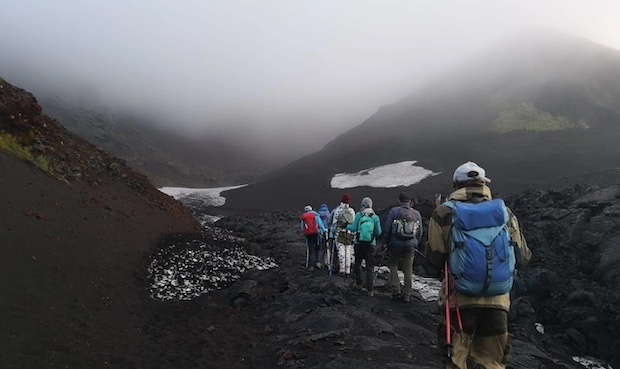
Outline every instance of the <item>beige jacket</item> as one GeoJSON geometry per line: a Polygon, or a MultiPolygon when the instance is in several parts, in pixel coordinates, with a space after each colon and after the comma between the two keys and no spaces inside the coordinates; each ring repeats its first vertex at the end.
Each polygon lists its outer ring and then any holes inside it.
{"type": "MultiPolygon", "coordinates": [[[[444,270],[444,265],[450,251],[452,210],[447,206],[439,205],[433,213],[429,222],[428,241],[429,246],[426,253],[428,262],[434,267],[440,270],[444,270]]],[[[495,308],[510,311],[510,297],[509,293],[497,296],[485,297],[468,296],[456,291],[456,301],[452,300],[450,304],[451,308],[457,305],[461,308],[474,307],[495,308]]],[[[448,200],[475,203],[492,199],[491,190],[485,185],[471,185],[457,190],[450,195],[448,200]]],[[[509,230],[511,238],[516,243],[521,256],[520,262],[516,267],[522,267],[531,260],[531,252],[520,230],[517,217],[508,209],[510,218],[509,223],[509,230]]],[[[445,288],[439,293],[440,305],[445,303],[445,288]]]]}

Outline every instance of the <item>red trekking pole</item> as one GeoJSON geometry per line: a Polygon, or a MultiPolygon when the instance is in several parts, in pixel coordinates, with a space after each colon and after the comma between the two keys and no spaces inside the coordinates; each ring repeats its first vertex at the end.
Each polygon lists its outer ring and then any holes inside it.
{"type": "Polygon", "coordinates": [[[447,357],[451,359],[452,353],[453,348],[451,340],[451,321],[449,301],[450,296],[449,295],[449,274],[448,263],[446,259],[444,270],[444,275],[445,297],[445,313],[446,345],[447,357]]]}
{"type": "MultiPolygon", "coordinates": [[[[444,270],[445,270],[444,275],[445,290],[446,302],[445,310],[446,320],[446,327],[447,357],[451,359],[453,346],[451,338],[451,326],[450,301],[450,284],[451,276],[449,270],[448,262],[446,259],[444,270]]],[[[455,292],[454,299],[455,310],[459,331],[460,329],[461,339],[463,339],[463,328],[461,316],[457,298],[456,294],[455,292]]]]}

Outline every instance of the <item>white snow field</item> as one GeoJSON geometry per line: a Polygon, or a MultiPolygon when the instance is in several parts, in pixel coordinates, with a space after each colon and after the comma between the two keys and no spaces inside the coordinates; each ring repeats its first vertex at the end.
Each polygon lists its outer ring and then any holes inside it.
{"type": "Polygon", "coordinates": [[[362,170],[355,173],[337,173],[331,180],[331,187],[341,189],[351,188],[363,186],[382,188],[404,187],[421,182],[423,179],[440,174],[419,166],[413,165],[418,161],[402,161],[404,162],[395,163],[362,170]]]}
{"type": "Polygon", "coordinates": [[[158,190],[178,200],[188,198],[201,201],[207,206],[223,206],[227,199],[221,195],[222,192],[247,186],[247,184],[242,185],[232,186],[227,187],[205,188],[196,188],[174,187],[163,187],[158,190]]]}

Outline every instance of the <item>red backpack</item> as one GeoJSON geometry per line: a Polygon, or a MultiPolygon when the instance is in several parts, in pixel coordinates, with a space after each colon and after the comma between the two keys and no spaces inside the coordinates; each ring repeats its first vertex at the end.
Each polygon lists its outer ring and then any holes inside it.
{"type": "Polygon", "coordinates": [[[316,215],[312,212],[305,212],[301,217],[301,219],[303,223],[303,227],[302,232],[304,236],[315,235],[319,233],[319,228],[318,224],[316,220],[316,215]]]}

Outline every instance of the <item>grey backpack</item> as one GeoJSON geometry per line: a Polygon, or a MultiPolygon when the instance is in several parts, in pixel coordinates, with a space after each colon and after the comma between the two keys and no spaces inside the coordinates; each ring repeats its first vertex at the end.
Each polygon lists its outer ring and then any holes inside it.
{"type": "Polygon", "coordinates": [[[343,207],[340,211],[337,218],[337,226],[343,228],[350,224],[352,224],[355,218],[355,213],[353,209],[349,207],[343,207]]]}
{"type": "Polygon", "coordinates": [[[420,225],[419,221],[416,220],[413,214],[413,208],[410,213],[405,210],[401,208],[400,213],[398,218],[394,220],[392,227],[392,233],[398,238],[403,240],[416,239],[419,231],[420,225]]]}

